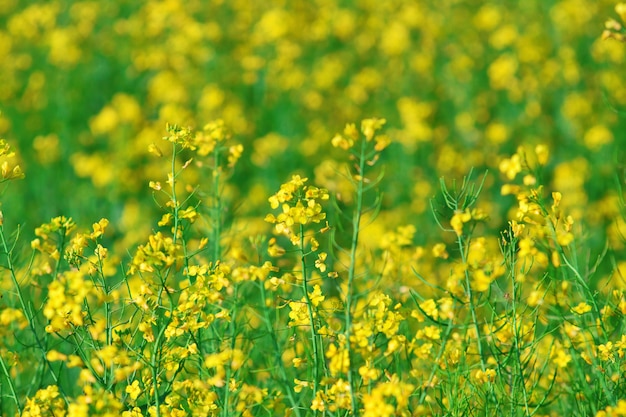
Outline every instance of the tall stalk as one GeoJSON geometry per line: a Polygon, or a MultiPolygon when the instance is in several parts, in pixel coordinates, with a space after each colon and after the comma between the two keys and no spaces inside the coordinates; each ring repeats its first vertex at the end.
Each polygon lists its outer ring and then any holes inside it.
{"type": "MultiPolygon", "coordinates": [[[[358,247],[360,229],[363,207],[364,175],[366,156],[366,148],[367,142],[362,139],[360,152],[358,158],[358,174],[356,184],[355,207],[353,212],[352,227],[352,234],[350,252],[350,259],[348,269],[348,278],[346,294],[345,313],[345,322],[346,348],[348,352],[348,357],[351,364],[353,363],[350,336],[351,338],[352,316],[352,312],[354,293],[354,283],[356,271],[356,264],[357,260],[356,256],[358,247]]],[[[357,415],[357,403],[355,389],[355,378],[353,368],[351,365],[348,370],[348,382],[350,386],[351,400],[351,406],[353,415],[357,415]]]]}

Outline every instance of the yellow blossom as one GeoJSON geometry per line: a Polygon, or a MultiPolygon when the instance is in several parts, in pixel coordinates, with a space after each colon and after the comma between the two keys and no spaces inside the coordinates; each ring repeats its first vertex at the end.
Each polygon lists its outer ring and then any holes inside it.
{"type": "Polygon", "coordinates": [[[591,306],[585,302],[581,302],[576,306],[571,308],[571,311],[576,313],[580,315],[584,314],[592,310],[591,306]]]}
{"type": "Polygon", "coordinates": [[[139,381],[136,380],[126,387],[125,392],[129,394],[130,397],[133,401],[136,400],[141,393],[142,391],[140,387],[139,386],[139,381]]]}

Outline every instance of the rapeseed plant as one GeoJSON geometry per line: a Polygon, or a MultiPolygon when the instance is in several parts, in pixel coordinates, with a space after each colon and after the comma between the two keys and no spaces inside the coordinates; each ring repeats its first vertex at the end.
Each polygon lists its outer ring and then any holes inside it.
{"type": "MultiPolygon", "coordinates": [[[[23,367],[9,338],[0,364],[16,413],[23,415],[69,414],[84,415],[250,415],[255,409],[284,414],[375,415],[467,413],[470,409],[509,415],[528,415],[571,407],[561,397],[573,394],[580,413],[610,413],[622,390],[619,375],[626,345],[621,334],[624,299],[618,288],[602,298],[576,262],[576,220],[565,211],[564,196],[556,190],[546,197],[540,171],[549,163],[547,148],[539,144],[532,155],[521,149],[499,165],[506,181],[501,193],[514,195],[516,206],[500,238],[476,235],[490,218],[478,201],[487,176],[475,185],[468,176],[459,186],[441,181],[441,196],[431,202],[436,221],[451,238],[435,243],[430,254],[412,243],[418,231],[412,223],[388,230],[368,250],[362,233],[381,230],[377,216],[383,200],[367,195],[381,187],[384,171],[377,169],[383,150],[392,143],[381,132],[384,119],[365,119],[358,128],[352,123],[330,141],[349,157],[344,176],[352,188],[351,198],[333,197],[331,209],[346,220],[329,218],[324,207],[331,198],[329,191],[309,184],[308,178],[295,174],[267,199],[271,209],[280,211],[264,218],[273,226],[272,235],[249,240],[259,259],[256,265],[223,246],[225,230],[219,216],[226,204],[219,196],[226,170],[232,170],[242,151],[239,145],[227,145],[223,122],[210,123],[200,133],[170,125],[165,140],[172,145],[170,171],[162,181],[149,181],[157,203],[165,212],[144,244],[140,244],[121,272],[103,242],[111,224],[104,218],[82,233],[71,218],[59,215],[36,229],[27,281],[21,282],[3,230],[7,269],[12,276],[17,305],[3,310],[2,321],[12,322],[15,333],[34,341],[27,353],[44,360],[36,372],[26,373],[46,385],[24,396],[20,375],[11,372],[12,367],[23,367]],[[210,194],[191,184],[182,187],[187,168],[204,166],[208,157],[210,194]],[[212,205],[208,212],[214,222],[201,226],[203,200],[212,205]],[[209,238],[197,236],[198,229],[209,231],[209,238]],[[599,383],[594,386],[580,384],[592,378],[599,383]],[[338,231],[349,231],[350,239],[343,239],[338,231]],[[76,374],[75,385],[65,378],[76,374]],[[397,279],[401,287],[387,287],[397,279]],[[424,262],[438,262],[436,269],[424,262]]],[[[155,143],[149,149],[160,158],[164,154],[155,143]]]]}
{"type": "Polygon", "coordinates": [[[619,67],[624,61],[624,3],[588,0],[494,4],[392,0],[388,2],[320,0],[312,3],[174,0],[137,3],[57,0],[24,5],[10,0],[0,6],[0,50],[6,58],[0,70],[0,147],[2,193],[0,215],[0,414],[26,416],[233,416],[564,415],[625,416],[624,397],[626,230],[620,108],[626,103],[626,91],[619,67]],[[616,15],[599,39],[599,23],[613,7],[616,15]],[[472,172],[487,172],[476,182],[472,172]]]}

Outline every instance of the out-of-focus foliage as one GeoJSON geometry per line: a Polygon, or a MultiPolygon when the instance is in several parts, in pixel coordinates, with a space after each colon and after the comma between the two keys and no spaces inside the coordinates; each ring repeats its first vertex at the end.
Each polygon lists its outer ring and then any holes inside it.
{"type": "MultiPolygon", "coordinates": [[[[159,163],[146,158],[147,146],[163,135],[166,122],[199,127],[198,122],[222,118],[246,148],[241,169],[236,174],[232,198],[257,202],[295,170],[324,180],[334,174],[327,138],[347,121],[384,114],[392,135],[399,142],[386,157],[394,162],[384,202],[419,217],[426,211],[425,199],[433,195],[432,184],[441,175],[460,178],[471,168],[495,168],[503,156],[514,152],[519,145],[547,144],[552,154],[549,184],[567,193],[564,203],[576,209],[576,218],[586,217],[594,227],[603,225],[615,212],[611,165],[622,151],[624,123],[620,115],[626,103],[626,88],[622,79],[624,47],[619,42],[601,40],[597,34],[607,16],[613,15],[614,2],[581,0],[506,2],[460,1],[360,1],[318,0],[309,2],[251,1],[27,1],[9,0],[0,7],[0,49],[3,61],[0,71],[0,133],[16,144],[30,182],[5,200],[30,224],[74,209],[76,220],[87,222],[106,213],[117,229],[142,221],[141,213],[152,210],[145,182],[161,169],[159,163]]],[[[497,187],[492,186],[494,224],[500,225],[502,213],[497,187]]],[[[239,205],[245,213],[250,205],[239,205]]]]}

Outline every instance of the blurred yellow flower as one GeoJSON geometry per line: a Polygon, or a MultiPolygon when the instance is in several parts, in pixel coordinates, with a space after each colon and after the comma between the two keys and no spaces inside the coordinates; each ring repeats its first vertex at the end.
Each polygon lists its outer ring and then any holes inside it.
{"type": "Polygon", "coordinates": [[[585,302],[581,302],[576,306],[571,308],[571,311],[576,313],[580,315],[584,314],[592,310],[591,306],[585,302]]]}
{"type": "Polygon", "coordinates": [[[591,150],[597,150],[604,145],[612,142],[614,138],[613,134],[606,126],[602,125],[595,125],[586,132],[583,139],[586,146],[591,150]]]}

